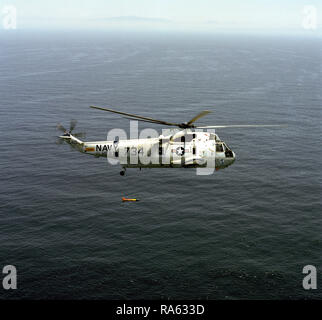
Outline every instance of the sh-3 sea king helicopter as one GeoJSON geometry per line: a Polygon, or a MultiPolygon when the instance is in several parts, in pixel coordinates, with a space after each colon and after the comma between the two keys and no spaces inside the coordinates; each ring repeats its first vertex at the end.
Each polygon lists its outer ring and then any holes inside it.
{"type": "Polygon", "coordinates": [[[179,127],[181,130],[165,135],[160,135],[156,137],[140,139],[131,139],[98,141],[86,142],[79,139],[85,135],[82,133],[72,133],[76,125],[76,121],[72,119],[69,130],[65,129],[61,124],[56,125],[58,129],[63,132],[58,141],[60,143],[66,142],[80,152],[98,157],[105,157],[113,163],[120,163],[122,167],[121,175],[124,176],[126,168],[203,168],[207,167],[219,170],[227,167],[234,163],[236,157],[235,153],[231,150],[225,142],[220,140],[219,136],[213,132],[198,132],[190,130],[192,129],[213,129],[235,127],[275,127],[281,125],[231,125],[197,126],[194,123],[199,119],[211,112],[207,110],[201,112],[189,121],[181,123],[174,123],[128,113],[117,111],[111,109],[91,106],[91,108],[114,113],[119,114],[128,119],[169,126],[179,127]]]}

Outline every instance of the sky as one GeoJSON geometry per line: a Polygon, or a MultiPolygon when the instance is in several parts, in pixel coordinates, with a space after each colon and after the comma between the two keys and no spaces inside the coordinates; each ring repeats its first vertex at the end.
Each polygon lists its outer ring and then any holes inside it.
{"type": "Polygon", "coordinates": [[[316,8],[318,28],[320,28],[319,20],[322,15],[322,0],[304,0],[54,0],[50,1],[38,0],[0,0],[0,13],[6,5],[13,5],[17,11],[17,29],[57,29],[104,29],[133,28],[144,29],[148,28],[160,30],[201,30],[206,31],[247,29],[252,30],[292,31],[303,29],[304,7],[310,5],[316,8]]]}

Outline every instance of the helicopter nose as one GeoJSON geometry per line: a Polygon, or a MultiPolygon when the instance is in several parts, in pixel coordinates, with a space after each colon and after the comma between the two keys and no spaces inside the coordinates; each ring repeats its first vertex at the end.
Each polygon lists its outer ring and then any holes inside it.
{"type": "Polygon", "coordinates": [[[232,157],[231,157],[227,159],[226,157],[227,165],[228,166],[232,165],[235,161],[236,157],[236,155],[232,150],[232,157]]]}
{"type": "Polygon", "coordinates": [[[232,165],[234,163],[236,159],[236,155],[235,152],[232,151],[233,155],[231,163],[232,165]]]}

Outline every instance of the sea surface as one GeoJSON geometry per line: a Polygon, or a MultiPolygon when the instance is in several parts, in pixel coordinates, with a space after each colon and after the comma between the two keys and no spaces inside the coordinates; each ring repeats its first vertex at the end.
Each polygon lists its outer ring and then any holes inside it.
{"type": "MultiPolygon", "coordinates": [[[[212,35],[179,33],[29,32],[0,32],[0,131],[1,154],[0,161],[0,269],[9,264],[16,266],[18,274],[18,289],[9,291],[0,288],[1,299],[299,299],[322,298],[322,217],[321,204],[322,156],[321,139],[322,95],[322,38],[309,36],[212,35]],[[212,110],[211,114],[199,121],[204,125],[237,124],[288,124],[280,128],[234,128],[217,130],[218,135],[236,152],[237,160],[233,165],[208,176],[199,176],[194,169],[128,169],[124,178],[119,175],[120,167],[111,165],[103,158],[98,159],[79,153],[68,146],[56,144],[56,124],[61,121],[67,128],[71,119],[78,119],[76,131],[86,131],[86,141],[104,140],[109,129],[122,128],[129,134],[129,119],[88,108],[92,104],[164,120],[179,122],[187,121],[203,110],[212,110]],[[318,290],[304,290],[302,285],[304,265],[313,265],[317,268],[318,290]],[[121,203],[122,196],[140,198],[140,203],[121,203]]],[[[162,126],[139,123],[139,129],[152,127],[161,133],[162,126]]]]}

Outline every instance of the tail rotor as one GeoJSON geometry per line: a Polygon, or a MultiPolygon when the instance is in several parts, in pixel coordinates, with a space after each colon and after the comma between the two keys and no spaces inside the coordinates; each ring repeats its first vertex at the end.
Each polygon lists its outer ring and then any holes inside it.
{"type": "Polygon", "coordinates": [[[77,120],[72,119],[70,122],[69,130],[67,130],[61,123],[57,124],[56,128],[63,133],[58,138],[56,142],[56,144],[60,145],[64,143],[64,142],[68,142],[70,145],[72,141],[71,136],[72,136],[76,138],[83,138],[87,135],[83,132],[75,133],[73,133],[73,131],[76,127],[77,123],[77,120]]]}

